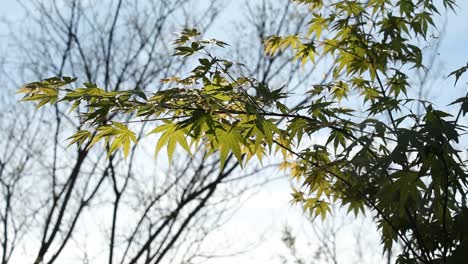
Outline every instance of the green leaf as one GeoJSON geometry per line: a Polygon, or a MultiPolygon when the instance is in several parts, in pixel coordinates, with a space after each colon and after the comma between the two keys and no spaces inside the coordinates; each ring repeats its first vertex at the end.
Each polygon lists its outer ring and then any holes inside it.
{"type": "Polygon", "coordinates": [[[450,73],[447,77],[454,76],[455,78],[455,82],[454,84],[455,86],[461,76],[468,70],[468,62],[467,65],[460,68],[450,73]]]}
{"type": "Polygon", "coordinates": [[[165,146],[167,147],[167,152],[169,160],[171,163],[177,145],[179,145],[186,151],[191,155],[190,147],[187,141],[188,131],[182,128],[177,124],[170,123],[166,123],[166,124],[159,126],[152,130],[149,134],[162,133],[157,142],[155,152],[155,156],[157,156],[160,150],[165,146]]]}

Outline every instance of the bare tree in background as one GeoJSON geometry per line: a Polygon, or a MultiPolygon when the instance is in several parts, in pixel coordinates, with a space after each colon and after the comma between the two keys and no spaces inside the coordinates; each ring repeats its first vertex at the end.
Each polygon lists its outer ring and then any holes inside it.
{"type": "MultiPolygon", "coordinates": [[[[119,154],[106,158],[105,149],[88,151],[86,146],[74,146],[67,150],[64,135],[81,127],[77,112],[70,113],[58,107],[47,112],[39,112],[30,117],[20,116],[21,109],[17,108],[6,114],[2,123],[5,128],[2,143],[6,144],[1,162],[2,214],[2,263],[12,263],[27,261],[31,263],[55,263],[62,256],[75,255],[78,262],[137,263],[158,263],[172,259],[182,262],[195,256],[194,241],[202,240],[220,221],[231,198],[238,197],[243,188],[231,190],[225,180],[235,177],[236,163],[221,170],[214,162],[201,162],[201,158],[182,158],[170,168],[163,164],[159,169],[152,165],[149,158],[137,158],[136,148],[125,162],[119,154]],[[40,115],[55,115],[55,122],[46,123],[40,115]],[[26,253],[17,247],[27,247],[26,253]],[[76,253],[81,246],[84,252],[76,253]],[[176,251],[184,253],[175,256],[176,251]]],[[[90,82],[102,84],[107,90],[133,87],[163,89],[159,79],[184,67],[183,62],[174,60],[170,52],[171,32],[177,31],[175,25],[196,25],[205,30],[212,24],[219,10],[219,1],[209,1],[195,13],[193,1],[74,1],[22,1],[27,13],[25,31],[15,35],[16,54],[7,58],[23,62],[18,67],[24,78],[44,78],[50,76],[71,75],[90,82]]],[[[146,133],[142,126],[140,135],[146,133]]]]}
{"type": "Polygon", "coordinates": [[[0,114],[1,123],[0,126],[0,147],[1,151],[0,156],[0,203],[1,207],[0,216],[0,227],[1,263],[9,263],[19,241],[23,238],[25,234],[24,230],[29,225],[29,221],[35,214],[40,207],[39,205],[36,210],[23,210],[22,208],[29,204],[35,198],[30,196],[34,193],[35,186],[30,182],[30,171],[33,157],[37,155],[41,155],[38,142],[40,139],[37,132],[41,131],[39,123],[32,122],[37,118],[41,118],[40,113],[34,113],[29,115],[19,109],[12,107],[8,103],[5,98],[1,98],[2,106],[7,109],[0,114]],[[16,118],[21,114],[23,118],[16,118]],[[31,132],[31,136],[25,136],[31,132]]]}
{"type": "MultiPolygon", "coordinates": [[[[84,147],[73,146],[66,150],[67,144],[65,137],[83,126],[77,117],[80,109],[71,113],[59,107],[40,112],[22,111],[23,105],[16,105],[9,94],[1,94],[0,133],[0,263],[136,263],[197,263],[217,255],[202,246],[213,230],[219,228],[239,205],[244,193],[270,179],[257,173],[260,168],[240,173],[237,162],[231,161],[222,171],[217,160],[204,160],[202,150],[193,156],[179,156],[171,166],[167,166],[164,160],[153,161],[153,151],[144,147],[147,143],[154,146],[154,138],[141,138],[140,147],[132,149],[130,156],[125,160],[118,154],[106,159],[105,148],[89,150],[84,147]],[[56,119],[49,122],[51,115],[56,119]]],[[[168,0],[143,1],[117,0],[96,1],[62,0],[22,0],[28,15],[21,30],[12,35],[14,46],[5,57],[4,80],[16,85],[14,76],[22,76],[24,81],[58,75],[75,76],[110,90],[136,88],[152,91],[167,88],[158,80],[174,73],[186,70],[189,66],[171,56],[173,34],[183,26],[195,26],[204,32],[217,25],[217,15],[224,6],[221,0],[198,1],[168,0]],[[11,65],[17,66],[18,75],[11,74],[11,65]]],[[[301,70],[299,65],[290,63],[291,54],[285,53],[271,58],[264,55],[262,42],[265,37],[274,34],[294,34],[308,22],[308,17],[288,1],[261,1],[246,1],[245,17],[239,21],[236,38],[242,41],[232,43],[238,57],[251,70],[247,74],[272,85],[285,85],[290,93],[307,88],[308,84],[324,82],[328,76],[328,62],[318,62],[312,67],[301,70]]],[[[320,237],[319,253],[331,263],[337,263],[336,246],[340,220],[335,218],[334,225],[315,226],[311,237],[320,237]]],[[[356,260],[364,257],[362,244],[356,248],[356,260]]],[[[427,86],[427,72],[420,77],[424,82],[420,87],[427,86]]],[[[141,127],[140,138],[148,131],[147,124],[141,127]]],[[[306,98],[297,102],[297,108],[309,102],[306,98]]],[[[296,251],[293,257],[298,264],[301,256],[296,251]]],[[[360,233],[356,231],[356,246],[361,240],[360,233]]],[[[290,238],[284,237],[284,243],[294,241],[290,238]]]]}
{"type": "MultiPolygon", "coordinates": [[[[153,150],[144,147],[147,142],[154,142],[154,138],[142,138],[148,130],[147,125],[140,125],[140,148],[133,148],[126,161],[118,154],[106,158],[105,147],[88,150],[86,146],[72,146],[67,149],[66,136],[83,127],[79,119],[80,107],[71,113],[60,107],[25,115],[20,106],[13,104],[9,93],[2,98],[6,111],[2,111],[0,174],[0,222],[1,264],[22,262],[39,263],[196,263],[214,255],[200,247],[205,239],[222,224],[243,198],[243,193],[270,179],[258,176],[258,168],[240,173],[237,162],[231,161],[221,169],[217,160],[204,159],[203,150],[192,157],[180,155],[170,167],[164,160],[153,161],[153,150]]],[[[190,67],[171,56],[172,32],[178,31],[180,26],[195,26],[204,32],[214,25],[223,3],[219,0],[200,1],[172,0],[138,1],[22,0],[27,15],[20,31],[11,34],[13,46],[6,58],[8,67],[2,76],[15,85],[16,76],[21,76],[24,81],[52,76],[73,76],[90,83],[96,83],[110,91],[133,88],[155,91],[166,87],[158,80],[190,67]],[[13,65],[18,71],[17,75],[11,74],[13,65]]],[[[253,60],[252,71],[266,82],[279,77],[277,73],[290,66],[290,74],[277,82],[294,81],[298,87],[305,81],[295,78],[299,65],[291,66],[287,57],[264,57],[261,42],[266,35],[293,30],[289,23],[291,18],[305,21],[301,14],[295,13],[287,0],[278,7],[282,20],[274,24],[264,8],[274,8],[264,0],[260,9],[251,8],[247,22],[256,36],[249,44],[258,56],[253,60]]],[[[120,116],[111,116],[115,120],[121,120],[120,116]]]]}
{"type": "Polygon", "coordinates": [[[324,263],[329,264],[352,263],[359,264],[370,263],[391,263],[391,259],[387,260],[389,256],[383,256],[380,251],[378,237],[374,226],[369,218],[363,217],[356,219],[351,215],[344,215],[335,207],[332,218],[321,221],[318,219],[311,219],[307,220],[302,228],[293,228],[287,225],[283,229],[281,240],[285,248],[285,253],[278,256],[284,264],[313,264],[324,263]]]}

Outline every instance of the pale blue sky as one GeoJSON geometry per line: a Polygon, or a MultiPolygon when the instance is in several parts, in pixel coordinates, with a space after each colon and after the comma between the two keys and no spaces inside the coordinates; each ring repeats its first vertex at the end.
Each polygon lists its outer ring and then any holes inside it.
{"type": "MultiPolygon", "coordinates": [[[[269,185],[258,193],[255,197],[246,202],[244,206],[222,232],[214,235],[213,242],[217,245],[230,240],[243,243],[235,246],[238,250],[243,249],[243,245],[256,244],[262,234],[270,237],[270,241],[259,245],[252,252],[242,256],[216,260],[211,263],[277,263],[278,259],[271,259],[281,251],[280,234],[281,227],[286,223],[299,227],[304,225],[300,209],[291,207],[289,203],[290,197],[290,190],[286,180],[281,180],[269,185]],[[265,207],[265,203],[271,205],[265,207]]],[[[450,14],[439,54],[443,66],[440,73],[442,77],[458,67],[465,65],[468,61],[468,1],[464,0],[459,3],[460,7],[457,15],[450,14]]],[[[439,82],[440,86],[434,88],[430,96],[441,98],[446,103],[466,93],[467,87],[461,80],[458,86],[454,88],[452,79],[439,82]]],[[[15,0],[3,0],[0,9],[0,15],[18,22],[21,18],[21,8],[15,0]]],[[[2,23],[0,29],[0,48],[8,42],[7,29],[2,23]]],[[[229,11],[224,13],[224,17],[228,18],[234,14],[241,12],[236,4],[229,4],[229,11]]],[[[226,36],[220,29],[220,39],[226,36]]],[[[302,235],[298,238],[304,242],[306,237],[302,235]]],[[[212,32],[216,36],[216,31],[212,32]]]]}

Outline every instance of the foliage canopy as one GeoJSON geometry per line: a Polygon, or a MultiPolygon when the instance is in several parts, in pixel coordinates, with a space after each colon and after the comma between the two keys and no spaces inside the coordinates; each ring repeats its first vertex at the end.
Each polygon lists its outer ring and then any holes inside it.
{"type": "MultiPolygon", "coordinates": [[[[281,88],[275,89],[240,72],[244,66],[212,55],[212,47],[226,47],[226,42],[210,39],[201,39],[197,29],[184,29],[175,43],[175,56],[190,57],[197,64],[187,76],[170,77],[161,81],[172,83],[174,88],[149,94],[139,90],[108,92],[93,84],[86,83],[80,88],[71,88],[70,84],[77,80],[67,77],[57,77],[27,84],[18,91],[25,94],[23,101],[36,101],[38,107],[63,101],[72,104],[71,111],[78,110],[87,128],[70,136],[70,143],[88,148],[101,141],[108,143],[109,154],[121,149],[126,156],[131,144],[136,142],[136,136],[130,128],[131,122],[143,122],[160,121],[151,132],[161,134],[155,146],[156,153],[165,147],[170,159],[178,146],[187,151],[202,147],[210,154],[219,154],[222,166],[231,154],[244,166],[254,157],[260,160],[270,154],[279,154],[284,159],[283,168],[290,170],[291,176],[303,184],[293,192],[294,201],[300,203],[314,216],[326,217],[333,203],[341,204],[356,214],[364,213],[366,206],[373,212],[380,231],[384,250],[390,250],[398,240],[404,246],[397,263],[458,263],[467,258],[468,210],[466,205],[467,183],[467,163],[462,154],[467,130],[462,121],[468,110],[468,96],[462,97],[452,103],[459,108],[455,115],[436,108],[433,103],[410,97],[412,71],[425,68],[422,47],[429,43],[435,30],[436,16],[444,9],[454,9],[454,0],[443,0],[440,8],[433,0],[411,0],[397,1],[375,0],[366,1],[348,0],[295,0],[309,10],[312,19],[302,34],[286,36],[271,36],[265,40],[265,52],[272,57],[284,52],[292,52],[301,64],[314,63],[315,58],[326,56],[335,59],[331,79],[326,83],[314,85],[304,96],[305,100],[293,108],[283,101],[291,96],[281,88]],[[117,115],[133,116],[130,123],[110,122],[108,117],[117,115]],[[308,140],[320,133],[328,134],[326,142],[311,145],[308,140]],[[414,112],[416,105],[422,106],[422,113],[414,112]]],[[[468,67],[463,67],[451,73],[457,80],[468,67]]]]}

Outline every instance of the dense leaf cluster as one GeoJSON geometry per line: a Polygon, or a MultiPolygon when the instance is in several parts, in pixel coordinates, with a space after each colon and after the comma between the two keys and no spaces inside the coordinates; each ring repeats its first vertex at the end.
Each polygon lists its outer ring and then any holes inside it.
{"type": "MultiPolygon", "coordinates": [[[[89,129],[79,131],[71,137],[71,144],[89,142],[89,147],[102,140],[109,144],[109,154],[122,147],[125,156],[136,137],[127,123],[108,122],[110,116],[118,114],[131,115],[134,122],[158,121],[151,133],[160,133],[155,149],[157,153],[165,146],[171,159],[177,146],[189,152],[199,147],[205,148],[209,154],[218,154],[223,166],[231,152],[243,166],[253,157],[261,160],[268,154],[279,153],[284,160],[282,167],[289,170],[292,177],[302,183],[302,187],[293,191],[294,201],[300,203],[314,216],[327,217],[332,203],[338,203],[356,214],[364,213],[366,207],[373,211],[381,234],[384,250],[392,249],[396,240],[404,246],[397,263],[460,263],[466,258],[468,211],[466,204],[467,184],[467,162],[463,154],[467,128],[460,123],[468,110],[468,96],[459,99],[452,103],[460,106],[458,113],[454,115],[436,108],[432,103],[410,98],[408,94],[411,72],[416,68],[424,68],[421,45],[428,42],[434,26],[434,17],[440,12],[433,1],[389,1],[383,0],[347,1],[296,0],[310,10],[312,17],[304,35],[272,36],[265,40],[266,53],[272,56],[290,47],[301,64],[314,63],[314,57],[329,56],[334,59],[333,78],[327,83],[316,85],[304,95],[307,99],[297,107],[288,108],[283,99],[289,96],[280,89],[272,89],[266,84],[238,73],[243,66],[211,55],[212,46],[225,47],[226,42],[200,39],[198,30],[185,29],[176,41],[175,55],[194,58],[197,64],[187,76],[163,79],[175,87],[151,94],[137,90],[107,92],[93,84],[84,84],[83,88],[70,88],[69,84],[76,80],[67,77],[50,79],[25,85],[20,91],[25,94],[24,100],[38,102],[38,106],[61,101],[72,103],[72,110],[81,105],[79,112],[89,129]],[[311,145],[309,139],[320,133],[328,133],[327,141],[311,145]],[[422,105],[423,113],[415,113],[413,109],[416,104],[422,105]]],[[[458,79],[467,67],[463,67],[451,73],[458,79]]],[[[452,9],[455,3],[451,0],[444,0],[442,5],[452,9]]]]}

